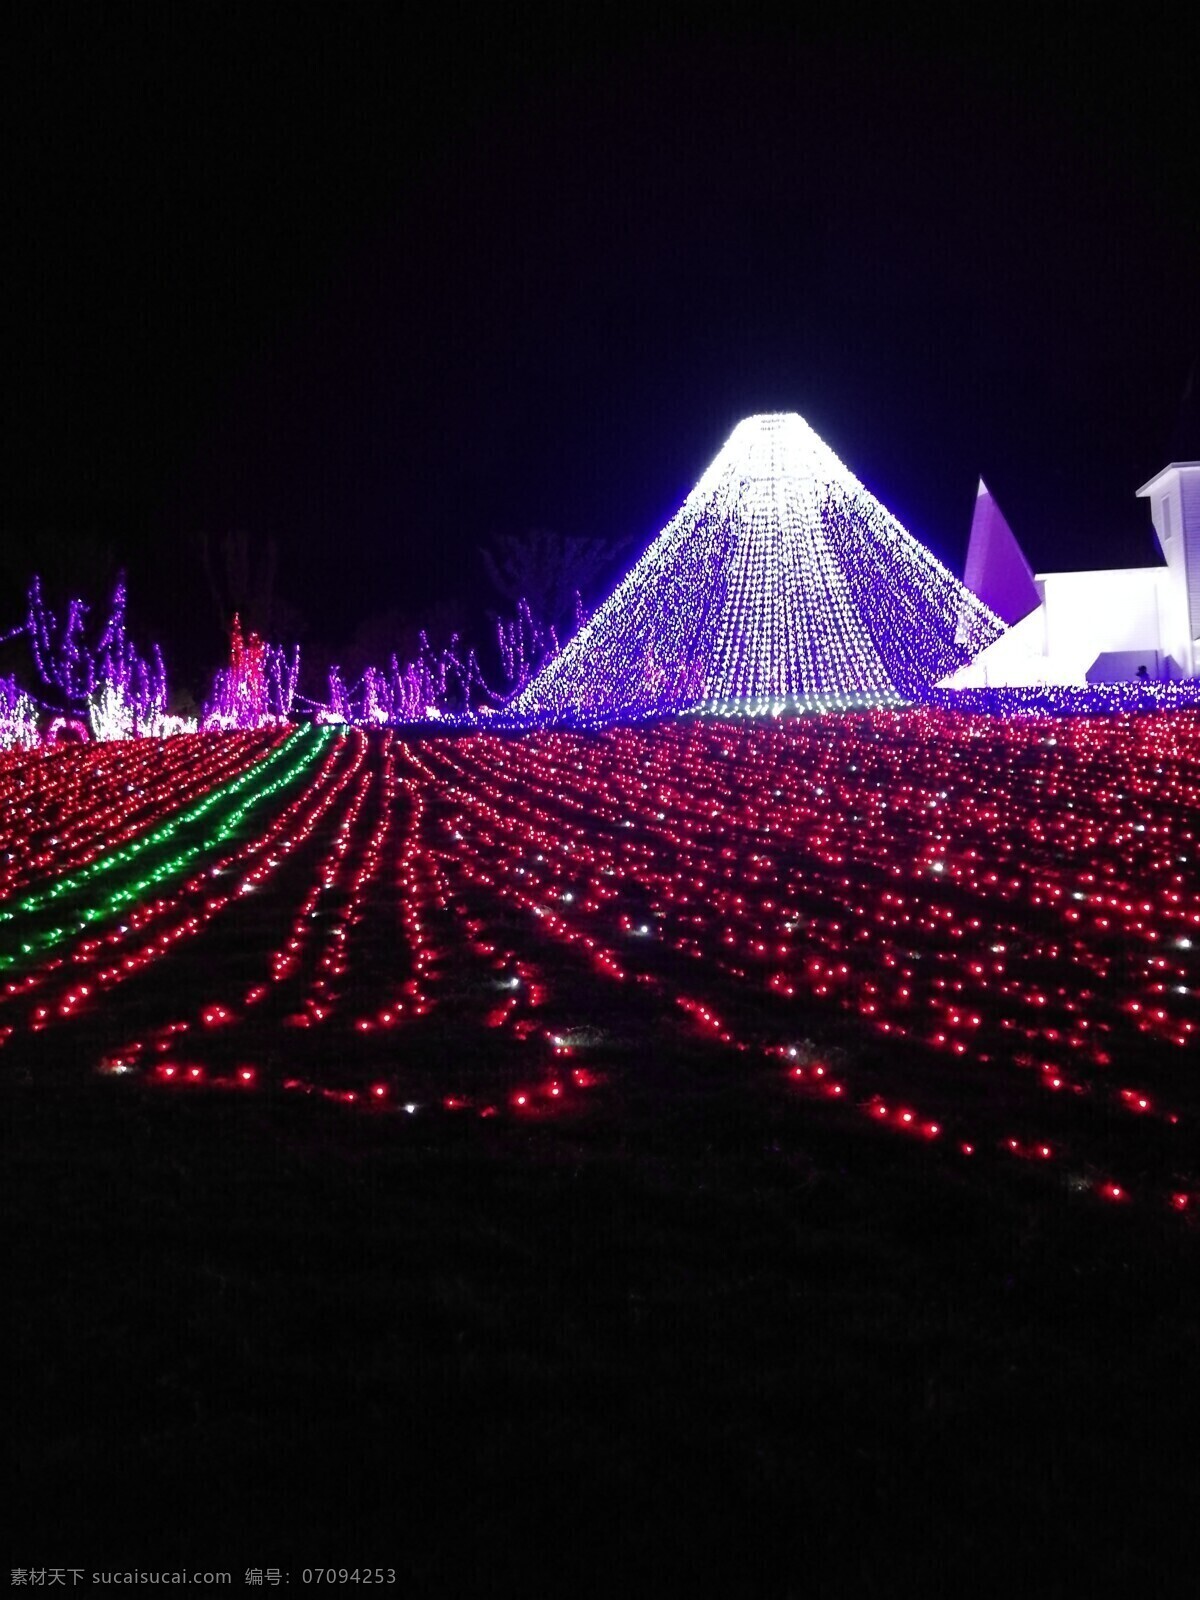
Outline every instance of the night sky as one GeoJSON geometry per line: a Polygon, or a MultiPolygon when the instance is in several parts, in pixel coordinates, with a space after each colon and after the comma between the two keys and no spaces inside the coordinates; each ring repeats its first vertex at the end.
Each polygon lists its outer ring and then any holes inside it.
{"type": "Polygon", "coordinates": [[[416,618],[441,600],[484,596],[479,544],[539,527],[645,545],[667,519],[741,416],[760,409],[797,409],[906,526],[960,572],[978,477],[982,472],[1039,569],[1153,561],[1149,516],[1133,490],[1175,454],[1182,395],[1200,348],[1200,158],[1193,60],[1170,13],[1138,8],[1135,37],[1098,36],[1092,11],[889,31],[828,17],[758,26],[737,17],[616,24],[600,7],[489,10],[368,6],[39,5],[10,13],[4,45],[5,203],[2,629],[19,620],[24,577],[64,551],[107,550],[129,569],[133,611],[188,660],[216,658],[220,633],[195,557],[197,535],[237,529],[281,547],[280,585],[314,641],[337,644],[366,616],[393,608],[416,618]]]}

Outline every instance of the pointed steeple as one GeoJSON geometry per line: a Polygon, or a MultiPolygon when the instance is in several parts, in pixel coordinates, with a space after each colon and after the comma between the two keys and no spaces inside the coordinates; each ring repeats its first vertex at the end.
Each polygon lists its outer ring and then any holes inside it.
{"type": "Polygon", "coordinates": [[[1042,602],[1030,567],[994,497],[980,477],[970,533],[964,577],[965,587],[1010,626],[1021,620],[1042,602]]]}

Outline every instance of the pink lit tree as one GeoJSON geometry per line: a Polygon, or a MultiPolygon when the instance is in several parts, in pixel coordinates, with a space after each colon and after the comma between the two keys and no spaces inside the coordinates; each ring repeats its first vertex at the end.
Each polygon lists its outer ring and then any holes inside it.
{"type": "Polygon", "coordinates": [[[206,729],[225,728],[259,728],[286,720],[291,716],[299,671],[299,647],[294,647],[291,657],[281,648],[268,644],[252,631],[243,636],[239,617],[235,613],[231,629],[229,665],[216,673],[211,700],[204,707],[203,724],[206,729]]]}

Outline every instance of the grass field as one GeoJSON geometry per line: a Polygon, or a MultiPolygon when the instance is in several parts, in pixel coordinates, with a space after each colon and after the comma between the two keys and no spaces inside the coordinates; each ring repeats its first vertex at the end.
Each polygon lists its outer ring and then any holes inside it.
{"type": "Polygon", "coordinates": [[[422,740],[299,732],[135,745],[0,758],[0,1079],[9,1141],[13,1566],[233,1568],[395,1568],[399,1586],[426,1592],[898,1593],[918,1580],[954,1592],[1187,1592],[1196,1496],[1196,1015],[1200,885],[1194,858],[1200,723],[1190,714],[1052,722],[889,712],[759,726],[699,723],[600,735],[422,740]]]}

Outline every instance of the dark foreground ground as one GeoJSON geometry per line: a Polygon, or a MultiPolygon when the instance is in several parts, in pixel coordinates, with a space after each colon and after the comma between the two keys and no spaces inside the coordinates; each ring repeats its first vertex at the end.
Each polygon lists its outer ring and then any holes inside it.
{"type": "Polygon", "coordinates": [[[373,1116],[286,1098],[180,1094],[74,1074],[0,1086],[6,1150],[11,1486],[5,1497],[10,1567],[109,1569],[275,1569],[299,1589],[305,1567],[393,1568],[399,1592],[516,1594],[707,1593],[762,1595],[945,1593],[1191,1594],[1200,1490],[1197,1237],[1187,1217],[1105,1204],[1021,1163],[950,1166],[931,1149],[759,1084],[730,1085],[729,1058],[695,1049],[615,1075],[605,1095],[558,1119],[373,1116]]]}

